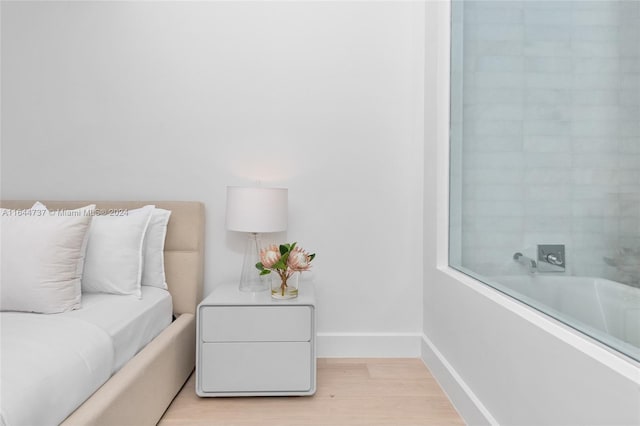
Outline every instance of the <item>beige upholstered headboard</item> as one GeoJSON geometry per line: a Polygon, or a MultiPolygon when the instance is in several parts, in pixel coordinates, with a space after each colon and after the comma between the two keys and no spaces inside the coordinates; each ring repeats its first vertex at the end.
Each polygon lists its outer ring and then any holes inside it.
{"type": "MultiPolygon", "coordinates": [[[[168,227],[165,246],[165,267],[168,287],[173,299],[173,309],[176,316],[183,313],[195,313],[197,305],[202,299],[203,284],[204,240],[204,206],[201,202],[179,201],[47,201],[39,200],[51,210],[56,209],[73,209],[95,203],[98,209],[133,209],[152,204],[159,208],[167,209],[172,211],[168,227]]],[[[31,207],[35,201],[19,200],[1,200],[0,207],[12,209],[26,209],[31,207]]]]}

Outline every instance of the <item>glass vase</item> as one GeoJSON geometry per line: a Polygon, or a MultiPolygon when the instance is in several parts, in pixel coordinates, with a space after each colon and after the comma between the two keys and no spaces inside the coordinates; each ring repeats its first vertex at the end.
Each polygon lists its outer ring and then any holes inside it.
{"type": "Polygon", "coordinates": [[[271,272],[271,296],[275,299],[291,299],[298,296],[299,276],[300,272],[294,272],[291,276],[282,278],[278,273],[271,272]]]}

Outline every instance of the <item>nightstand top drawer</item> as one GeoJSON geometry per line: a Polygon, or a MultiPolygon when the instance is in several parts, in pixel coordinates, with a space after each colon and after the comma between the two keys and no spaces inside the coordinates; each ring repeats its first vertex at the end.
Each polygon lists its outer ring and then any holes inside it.
{"type": "Polygon", "coordinates": [[[276,300],[271,297],[270,291],[263,291],[254,293],[250,292],[243,292],[239,291],[237,283],[229,283],[218,285],[200,304],[200,306],[219,305],[262,305],[277,306],[308,305],[315,306],[315,295],[313,283],[304,281],[300,283],[298,297],[286,300],[276,300]]]}
{"type": "Polygon", "coordinates": [[[313,312],[313,307],[309,306],[201,306],[199,313],[200,341],[205,342],[282,342],[290,341],[306,342],[311,340],[311,324],[313,312]]]}

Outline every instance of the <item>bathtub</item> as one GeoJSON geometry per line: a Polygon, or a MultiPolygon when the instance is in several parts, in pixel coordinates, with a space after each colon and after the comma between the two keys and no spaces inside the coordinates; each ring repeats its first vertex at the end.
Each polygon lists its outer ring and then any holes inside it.
{"type": "Polygon", "coordinates": [[[547,314],[640,362],[640,289],[605,279],[585,277],[559,276],[536,274],[523,276],[503,276],[491,277],[490,284],[499,290],[547,314]]]}

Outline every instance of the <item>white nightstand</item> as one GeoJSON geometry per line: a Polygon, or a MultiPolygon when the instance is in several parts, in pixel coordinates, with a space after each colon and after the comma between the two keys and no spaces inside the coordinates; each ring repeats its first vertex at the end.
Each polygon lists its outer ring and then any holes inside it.
{"type": "Polygon", "coordinates": [[[315,300],[313,284],[301,281],[298,298],[286,300],[273,300],[269,291],[254,293],[239,292],[237,283],[220,285],[199,304],[197,314],[196,394],[200,396],[254,396],[309,395],[314,394],[316,389],[315,322],[315,300]]]}

